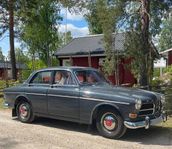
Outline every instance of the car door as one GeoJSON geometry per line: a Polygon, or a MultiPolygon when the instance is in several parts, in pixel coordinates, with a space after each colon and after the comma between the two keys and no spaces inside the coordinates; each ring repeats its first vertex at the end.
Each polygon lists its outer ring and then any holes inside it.
{"type": "Polygon", "coordinates": [[[26,90],[26,94],[28,98],[31,102],[32,104],[33,110],[35,113],[46,114],[47,114],[48,110],[47,109],[47,92],[48,88],[50,88],[52,81],[52,71],[42,71],[35,74],[30,81],[26,90]]]}
{"type": "MultiPolygon", "coordinates": [[[[48,89],[48,112],[50,115],[54,115],[67,118],[75,119],[79,119],[79,86],[77,85],[75,80],[71,72],[67,71],[61,71],[66,82],[67,83],[62,84],[58,84],[54,83],[56,82],[55,80],[52,82],[54,82],[51,88],[48,89]]],[[[56,73],[59,73],[59,71],[57,72],[58,71],[54,72],[54,78],[56,73]]]]}

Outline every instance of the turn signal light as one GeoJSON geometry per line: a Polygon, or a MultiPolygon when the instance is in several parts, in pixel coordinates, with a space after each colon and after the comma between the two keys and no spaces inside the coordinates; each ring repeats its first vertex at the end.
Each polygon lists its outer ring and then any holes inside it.
{"type": "Polygon", "coordinates": [[[133,118],[131,119],[137,118],[137,114],[135,113],[129,113],[129,118],[133,118]]]}

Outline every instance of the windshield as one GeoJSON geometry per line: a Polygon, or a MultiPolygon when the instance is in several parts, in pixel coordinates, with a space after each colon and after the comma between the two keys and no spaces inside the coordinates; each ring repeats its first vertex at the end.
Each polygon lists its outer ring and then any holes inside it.
{"type": "Polygon", "coordinates": [[[80,84],[89,84],[93,85],[104,84],[109,84],[108,82],[102,74],[97,71],[93,70],[79,70],[75,71],[75,73],[76,74],[78,81],[79,79],[80,84]]]}

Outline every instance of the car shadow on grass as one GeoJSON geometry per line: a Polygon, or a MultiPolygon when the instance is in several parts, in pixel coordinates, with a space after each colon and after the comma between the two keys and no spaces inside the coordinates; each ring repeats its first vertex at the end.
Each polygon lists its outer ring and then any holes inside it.
{"type": "MultiPolygon", "coordinates": [[[[118,140],[122,141],[133,142],[146,145],[154,145],[167,146],[167,147],[172,145],[172,128],[165,127],[159,126],[154,126],[147,130],[145,129],[138,129],[134,130],[128,129],[126,133],[123,137],[118,140]]],[[[46,118],[38,118],[32,123],[35,125],[41,125],[43,126],[56,128],[65,130],[81,132],[82,133],[87,133],[93,135],[99,136],[99,133],[98,133],[96,128],[95,125],[91,126],[83,124],[79,124],[77,123],[64,121],[46,118]]]]}

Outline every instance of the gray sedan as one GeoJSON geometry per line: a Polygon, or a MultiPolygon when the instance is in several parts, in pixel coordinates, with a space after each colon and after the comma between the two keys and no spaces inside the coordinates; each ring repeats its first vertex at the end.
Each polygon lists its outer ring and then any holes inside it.
{"type": "Polygon", "coordinates": [[[4,96],[6,105],[12,108],[12,116],[17,116],[20,121],[26,123],[32,122],[36,116],[41,117],[46,117],[69,121],[87,124],[91,124],[96,123],[97,128],[101,135],[110,138],[121,138],[125,133],[127,128],[131,129],[144,128],[148,129],[150,126],[166,120],[166,116],[163,110],[163,104],[165,100],[164,95],[158,93],[137,89],[119,87],[110,85],[103,75],[96,70],[97,69],[82,67],[59,67],[55,68],[48,68],[33,72],[26,82],[19,86],[8,88],[4,90],[4,96]]]}

